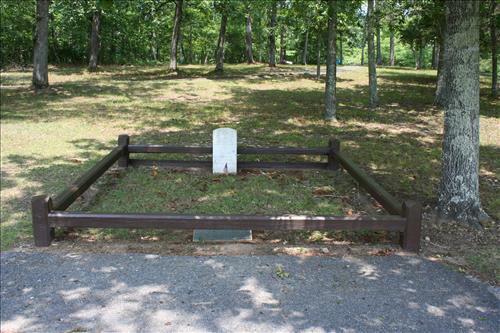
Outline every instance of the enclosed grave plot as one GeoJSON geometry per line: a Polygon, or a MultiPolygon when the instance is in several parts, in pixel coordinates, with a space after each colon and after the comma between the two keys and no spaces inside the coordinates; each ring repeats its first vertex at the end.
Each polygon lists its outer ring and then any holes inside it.
{"type": "MultiPolygon", "coordinates": [[[[177,214],[207,214],[220,215],[224,214],[279,215],[291,214],[302,215],[355,215],[384,214],[384,210],[350,179],[342,174],[317,171],[276,171],[244,170],[235,175],[214,175],[205,170],[190,171],[140,167],[117,171],[103,176],[95,198],[83,207],[79,206],[69,207],[68,211],[77,211],[101,213],[142,213],[161,212],[177,214]]],[[[268,241],[285,240],[289,242],[348,241],[397,242],[397,233],[385,232],[352,233],[337,231],[264,231],[254,230],[254,239],[268,241]]],[[[97,239],[167,240],[173,242],[192,241],[192,230],[175,231],[171,230],[82,229],[73,234],[86,238],[97,239]]],[[[62,239],[67,236],[61,235],[62,239]]]]}
{"type": "Polygon", "coordinates": [[[163,168],[186,169],[211,169],[211,160],[176,160],[137,159],[132,156],[142,152],[151,155],[161,153],[202,155],[211,154],[212,147],[130,144],[128,136],[120,136],[118,146],[88,171],[53,199],[47,196],[35,196],[32,202],[35,245],[48,246],[53,238],[55,228],[107,228],[189,230],[194,229],[236,229],[294,231],[336,230],[353,231],[387,231],[399,233],[402,247],[410,251],[418,251],[420,239],[421,209],[419,204],[409,201],[402,202],[391,195],[341,152],[339,142],[333,139],[326,148],[268,147],[237,147],[238,155],[271,155],[268,161],[238,161],[238,172],[250,169],[262,172],[250,176],[241,173],[234,176],[224,175],[216,176],[171,173],[164,174],[169,176],[162,180],[160,175],[163,168]],[[68,207],[91,185],[116,162],[121,167],[152,167],[150,176],[141,169],[126,174],[131,180],[149,177],[151,184],[143,180],[134,187],[138,191],[109,189],[109,194],[118,198],[125,197],[121,203],[116,203],[97,200],[95,208],[103,205],[103,212],[67,211],[68,207]],[[385,214],[356,214],[335,196],[336,190],[317,189],[334,185],[332,175],[347,176],[338,172],[342,166],[385,210],[385,214]],[[305,184],[286,176],[273,178],[268,170],[288,171],[293,170],[322,170],[313,174],[322,174],[316,183],[310,175],[304,177],[305,184]],[[283,162],[271,161],[275,155],[301,155],[326,157],[326,161],[316,162],[283,162]],[[333,196],[329,200],[314,198],[314,193],[318,193],[331,191],[333,196]],[[187,196],[174,198],[175,193],[190,192],[187,196]],[[222,183],[220,189],[209,187],[218,183],[222,183]],[[159,213],[155,208],[156,202],[161,205],[159,213]],[[255,205],[249,204],[249,200],[258,200],[255,205]],[[312,193],[312,198],[306,198],[312,193]],[[206,209],[206,213],[199,210],[206,209]]]}

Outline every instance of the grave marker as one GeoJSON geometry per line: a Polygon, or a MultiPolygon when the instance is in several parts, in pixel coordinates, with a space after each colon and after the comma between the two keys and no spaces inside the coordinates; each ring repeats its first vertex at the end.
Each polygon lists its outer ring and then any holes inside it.
{"type": "MultiPolygon", "coordinates": [[[[213,131],[212,154],[212,158],[213,174],[236,174],[237,170],[237,134],[236,130],[229,128],[218,128],[213,131]]],[[[252,239],[252,230],[194,230],[193,237],[193,241],[225,241],[248,240],[252,239]]]]}

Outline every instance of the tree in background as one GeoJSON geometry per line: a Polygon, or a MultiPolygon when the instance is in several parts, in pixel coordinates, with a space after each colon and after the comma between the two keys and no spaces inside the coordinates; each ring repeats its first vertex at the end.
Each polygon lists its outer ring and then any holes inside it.
{"type": "Polygon", "coordinates": [[[247,1],[246,5],[247,13],[246,21],[245,38],[246,45],[245,46],[245,51],[247,60],[247,64],[253,64],[254,62],[252,48],[252,24],[251,7],[251,3],[247,1]]]}
{"type": "Polygon", "coordinates": [[[325,91],[325,120],[336,120],[336,47],[337,13],[337,0],[328,0],[328,32],[327,55],[327,65],[325,91]]]}
{"type": "Polygon", "coordinates": [[[479,193],[479,86],[479,2],[472,0],[457,1],[446,0],[446,32],[443,74],[445,76],[443,92],[445,96],[443,104],[445,115],[444,126],[442,176],[438,202],[438,209],[441,216],[472,224],[478,223],[484,213],[481,208],[479,193]]]}
{"type": "Polygon", "coordinates": [[[216,52],[216,65],[215,72],[222,72],[224,63],[224,49],[226,30],[228,15],[228,4],[226,0],[223,0],[215,3],[217,9],[221,14],[221,20],[216,52]]]}
{"type": "Polygon", "coordinates": [[[496,15],[497,0],[490,0],[490,30],[491,46],[492,68],[492,80],[491,91],[493,97],[498,97],[498,71],[497,56],[498,58],[497,51],[497,33],[496,35],[497,27],[497,13],[496,15]]]}
{"type": "Polygon", "coordinates": [[[374,33],[374,28],[376,24],[376,19],[374,11],[374,0],[368,0],[367,25],[368,52],[369,72],[369,108],[375,108],[379,103],[377,88],[376,59],[375,56],[374,33]]]}
{"type": "Polygon", "coordinates": [[[269,17],[270,15],[269,30],[269,57],[268,64],[269,62],[269,67],[275,67],[276,65],[276,42],[275,33],[276,27],[277,5],[277,0],[271,0],[269,17]]]}
{"type": "Polygon", "coordinates": [[[99,34],[100,26],[100,18],[101,14],[99,8],[95,8],[92,15],[91,27],[90,46],[90,58],[88,67],[89,71],[93,72],[97,70],[98,59],[100,47],[100,38],[99,34]]]}
{"type": "Polygon", "coordinates": [[[376,39],[376,61],[377,65],[382,65],[383,63],[381,47],[381,20],[382,8],[383,0],[376,0],[374,4],[375,8],[374,12],[375,14],[376,39]]]}
{"type": "Polygon", "coordinates": [[[48,78],[48,32],[49,0],[37,0],[36,7],[36,26],[34,42],[33,65],[33,73],[32,82],[35,89],[42,89],[48,87],[49,83],[48,78]]]}
{"type": "Polygon", "coordinates": [[[170,61],[169,70],[173,71],[177,71],[177,53],[178,45],[181,34],[181,28],[183,0],[175,0],[175,12],[173,24],[171,44],[170,55],[170,61]]]}

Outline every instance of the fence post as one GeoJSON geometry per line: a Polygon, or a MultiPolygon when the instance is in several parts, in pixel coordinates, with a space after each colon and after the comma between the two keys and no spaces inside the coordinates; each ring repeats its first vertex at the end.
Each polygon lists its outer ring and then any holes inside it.
{"type": "Polygon", "coordinates": [[[336,158],[334,152],[336,152],[340,151],[340,141],[334,138],[330,138],[329,143],[329,147],[328,164],[327,168],[330,170],[336,170],[340,169],[340,164],[336,158]]]}
{"type": "Polygon", "coordinates": [[[407,251],[418,253],[420,248],[421,225],[422,217],[422,208],[420,204],[416,202],[412,201],[405,201],[403,204],[403,215],[406,219],[406,224],[404,233],[402,234],[401,243],[402,248],[407,251]]]}
{"type": "Polygon", "coordinates": [[[32,218],[33,230],[35,246],[41,247],[44,246],[49,246],[51,242],[54,237],[54,228],[49,227],[48,219],[48,215],[52,208],[52,203],[51,198],[45,195],[40,195],[32,198],[32,218]]]}
{"type": "Polygon", "coordinates": [[[121,146],[125,146],[124,148],[122,157],[119,158],[118,162],[118,166],[120,167],[127,168],[129,163],[129,154],[128,149],[129,141],[130,139],[128,135],[124,134],[118,136],[118,145],[121,146]]]}

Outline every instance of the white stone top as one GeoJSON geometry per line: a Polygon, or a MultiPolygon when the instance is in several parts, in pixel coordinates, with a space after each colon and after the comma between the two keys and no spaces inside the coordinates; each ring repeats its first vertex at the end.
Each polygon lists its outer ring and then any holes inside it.
{"type": "Polygon", "coordinates": [[[218,128],[213,131],[213,152],[212,156],[213,162],[213,174],[236,174],[237,170],[237,131],[231,128],[218,128]]]}

